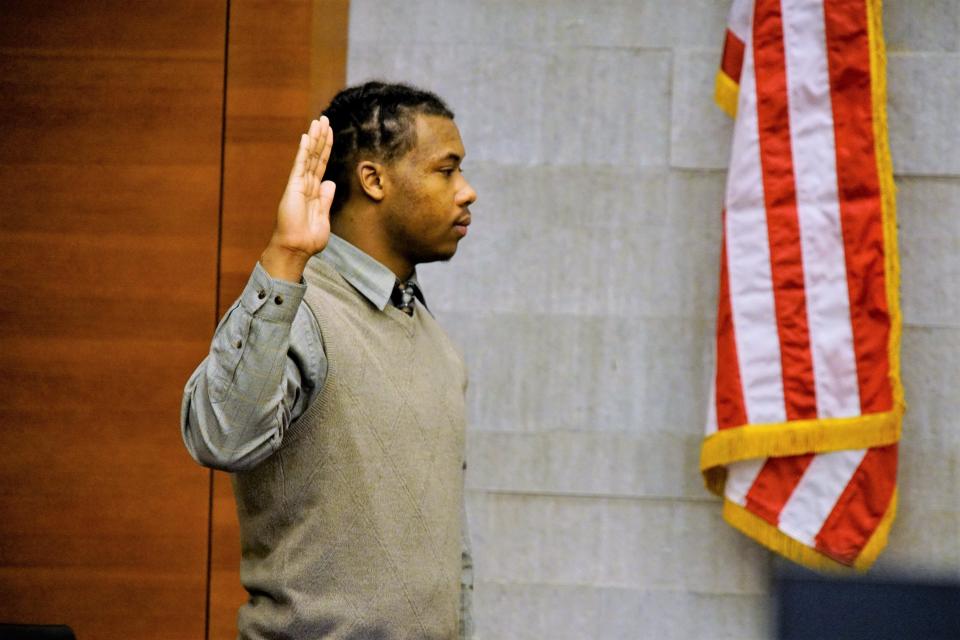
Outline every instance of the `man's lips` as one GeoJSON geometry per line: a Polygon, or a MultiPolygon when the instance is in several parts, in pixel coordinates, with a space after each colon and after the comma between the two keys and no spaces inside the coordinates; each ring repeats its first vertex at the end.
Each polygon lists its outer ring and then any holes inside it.
{"type": "Polygon", "coordinates": [[[471,222],[471,218],[470,213],[463,215],[455,221],[454,228],[464,237],[467,233],[467,228],[471,222]]]}

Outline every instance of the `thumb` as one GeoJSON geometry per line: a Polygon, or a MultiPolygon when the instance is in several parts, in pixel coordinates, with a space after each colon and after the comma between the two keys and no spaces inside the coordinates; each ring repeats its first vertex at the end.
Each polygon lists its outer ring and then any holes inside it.
{"type": "Polygon", "coordinates": [[[336,189],[336,185],[333,181],[328,180],[321,182],[320,187],[319,199],[321,210],[329,214],[334,198],[336,189]]]}

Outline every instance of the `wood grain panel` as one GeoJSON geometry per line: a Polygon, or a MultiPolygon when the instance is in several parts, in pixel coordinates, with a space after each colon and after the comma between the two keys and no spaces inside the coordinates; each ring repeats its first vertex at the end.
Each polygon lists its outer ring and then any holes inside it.
{"type": "Polygon", "coordinates": [[[215,305],[225,20],[225,0],[174,0],[138,2],[4,2],[0,8],[0,210],[0,446],[0,621],[71,624],[80,638],[200,638],[204,631],[209,476],[186,455],[177,427],[181,391],[186,378],[208,349],[215,305]]]}
{"type": "MultiPolygon", "coordinates": [[[[220,312],[226,311],[240,293],[272,232],[277,204],[286,181],[301,132],[345,82],[349,0],[286,0],[282,1],[231,0],[227,85],[227,109],[222,234],[220,312]]],[[[210,639],[236,638],[236,612],[247,598],[239,580],[239,537],[235,506],[229,475],[217,472],[214,479],[213,535],[211,551],[210,639]]]]}

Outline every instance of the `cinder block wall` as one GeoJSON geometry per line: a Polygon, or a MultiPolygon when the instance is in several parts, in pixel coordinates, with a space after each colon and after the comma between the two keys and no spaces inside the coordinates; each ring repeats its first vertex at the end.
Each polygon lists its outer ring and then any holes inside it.
{"type": "MultiPolygon", "coordinates": [[[[420,269],[429,304],[465,351],[471,372],[468,501],[476,558],[478,632],[484,640],[767,638],[769,554],[722,523],[719,502],[703,489],[697,467],[712,362],[721,205],[732,124],[712,105],[712,87],[729,6],[728,0],[513,1],[351,0],[348,78],[353,83],[376,77],[422,84],[444,96],[455,110],[468,153],[465,170],[480,194],[469,235],[453,262],[420,269]]],[[[960,322],[960,118],[960,4],[954,0],[888,0],[885,13],[888,46],[891,137],[899,192],[904,317],[903,372],[910,405],[902,448],[900,515],[879,569],[908,567],[960,574],[960,322]]]]}

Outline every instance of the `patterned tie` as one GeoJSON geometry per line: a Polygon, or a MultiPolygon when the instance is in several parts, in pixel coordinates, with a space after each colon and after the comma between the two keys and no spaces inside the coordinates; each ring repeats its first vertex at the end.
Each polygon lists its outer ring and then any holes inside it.
{"type": "Polygon", "coordinates": [[[415,285],[409,282],[401,283],[398,279],[391,297],[391,302],[399,309],[408,315],[412,316],[414,312],[415,285]]]}

